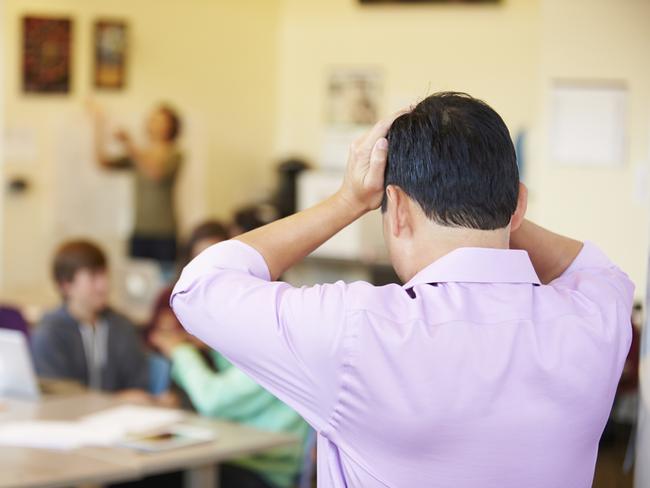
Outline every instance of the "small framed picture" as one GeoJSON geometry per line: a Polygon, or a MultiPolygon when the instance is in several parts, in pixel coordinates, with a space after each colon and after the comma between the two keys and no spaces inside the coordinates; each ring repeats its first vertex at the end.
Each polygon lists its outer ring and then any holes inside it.
{"type": "Polygon", "coordinates": [[[23,20],[22,84],[24,93],[39,93],[62,94],[69,93],[71,82],[71,56],[72,20],[68,18],[25,16],[23,20]]]}
{"type": "Polygon", "coordinates": [[[94,26],[94,86],[100,89],[119,90],[124,88],[126,84],[127,38],[127,24],[121,21],[107,20],[98,20],[94,26]]]}

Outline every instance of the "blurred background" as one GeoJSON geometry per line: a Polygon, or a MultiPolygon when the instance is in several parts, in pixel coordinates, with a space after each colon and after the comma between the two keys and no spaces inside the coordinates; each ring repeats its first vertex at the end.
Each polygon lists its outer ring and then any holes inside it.
{"type": "MultiPolygon", "coordinates": [[[[338,187],[349,142],[376,119],[437,91],[462,91],[484,100],[502,115],[516,144],[521,174],[530,191],[529,216],[542,225],[576,238],[593,240],[633,278],[638,300],[645,298],[648,254],[648,197],[650,151],[650,0],[633,0],[371,1],[345,0],[0,0],[0,300],[21,308],[31,322],[59,300],[49,274],[54,248],[67,239],[83,236],[101,244],[110,256],[114,301],[142,322],[165,279],[164,270],[129,255],[128,245],[134,224],[134,174],[102,170],[96,161],[96,142],[103,136],[105,152],[118,157],[121,146],[113,133],[126,130],[137,144],[146,144],[148,117],[162,102],[172,107],[183,123],[177,145],[184,161],[173,189],[180,241],[199,223],[210,218],[231,222],[235,211],[253,206],[262,222],[311,204],[338,187]],[[103,121],[101,137],[95,122],[99,116],[103,121]]],[[[326,245],[311,260],[287,278],[296,283],[362,277],[381,283],[394,279],[386,266],[378,215],[372,215],[326,245]]]]}

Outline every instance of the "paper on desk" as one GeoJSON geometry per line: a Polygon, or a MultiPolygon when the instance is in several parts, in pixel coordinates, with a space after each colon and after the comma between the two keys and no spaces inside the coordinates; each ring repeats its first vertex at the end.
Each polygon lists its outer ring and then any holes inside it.
{"type": "Polygon", "coordinates": [[[77,421],[19,421],[0,424],[0,445],[11,446],[68,450],[88,446],[105,446],[117,443],[129,434],[141,433],[167,426],[182,420],[184,415],[182,411],[150,407],[134,406],[123,406],[110,409],[87,416],[77,421]]]}
{"type": "Polygon", "coordinates": [[[161,428],[180,421],[184,418],[184,413],[180,410],[141,406],[126,405],[109,409],[80,418],[80,421],[86,429],[104,432],[109,431],[116,432],[121,437],[127,434],[140,433],[161,428]]]}
{"type": "Polygon", "coordinates": [[[0,445],[40,448],[57,449],[74,449],[82,446],[86,440],[85,435],[83,431],[76,422],[34,421],[17,421],[15,422],[10,422],[0,425],[0,445]]]}

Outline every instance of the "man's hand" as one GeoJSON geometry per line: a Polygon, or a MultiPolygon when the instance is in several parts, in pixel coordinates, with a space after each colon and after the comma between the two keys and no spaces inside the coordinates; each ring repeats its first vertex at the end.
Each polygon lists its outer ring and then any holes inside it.
{"type": "Polygon", "coordinates": [[[393,121],[407,111],[401,111],[379,122],[366,134],[355,142],[351,149],[347,168],[343,184],[336,194],[310,208],[293,215],[241,235],[235,239],[250,245],[262,255],[268,267],[271,279],[276,279],[292,266],[313,251],[338,232],[369,211],[378,207],[382,201],[384,189],[384,176],[387,154],[387,142],[385,137],[393,121]]]}
{"type": "Polygon", "coordinates": [[[396,118],[407,112],[407,110],[402,110],[389,117],[378,122],[370,131],[359,138],[351,145],[348,160],[345,177],[339,194],[351,206],[365,212],[378,208],[382,201],[384,190],[384,174],[386,166],[388,147],[386,136],[391,125],[396,118]]]}

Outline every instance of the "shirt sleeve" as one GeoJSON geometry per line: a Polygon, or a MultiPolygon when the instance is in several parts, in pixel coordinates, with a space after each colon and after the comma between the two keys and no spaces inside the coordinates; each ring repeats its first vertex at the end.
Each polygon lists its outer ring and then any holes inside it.
{"type": "Polygon", "coordinates": [[[239,241],[228,241],[210,247],[191,262],[184,270],[172,294],[171,304],[180,321],[187,330],[221,353],[236,366],[298,412],[317,429],[321,429],[328,420],[336,401],[345,353],[354,337],[345,328],[345,301],[348,287],[343,283],[296,288],[285,283],[269,281],[269,270],[262,256],[253,248],[239,241]]]}
{"type": "Polygon", "coordinates": [[[274,397],[263,389],[249,377],[235,367],[231,367],[224,371],[217,372],[212,370],[195,347],[188,344],[184,344],[175,348],[172,354],[172,377],[176,384],[186,392],[197,411],[202,415],[218,417],[233,421],[242,422],[266,408],[275,401],[274,397]]]}
{"type": "Polygon", "coordinates": [[[578,255],[561,276],[552,281],[549,285],[559,289],[568,289],[576,291],[598,304],[604,305],[614,303],[619,304],[625,311],[628,321],[631,315],[635,286],[626,273],[616,266],[594,243],[587,241],[578,255]]]}

